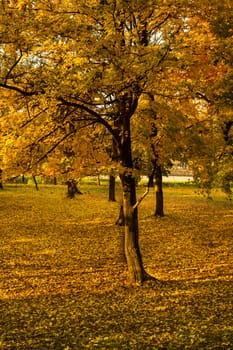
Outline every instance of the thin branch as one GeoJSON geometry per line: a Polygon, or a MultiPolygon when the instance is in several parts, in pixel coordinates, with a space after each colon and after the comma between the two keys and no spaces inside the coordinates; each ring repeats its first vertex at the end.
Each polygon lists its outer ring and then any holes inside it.
{"type": "Polygon", "coordinates": [[[49,150],[34,163],[31,167],[31,168],[36,165],[40,163],[40,162],[46,158],[47,158],[47,156],[55,150],[57,146],[58,146],[70,136],[74,133],[72,132],[71,132],[67,134],[53,145],[49,150]]]}
{"type": "Polygon", "coordinates": [[[30,111],[28,107],[28,104],[27,107],[28,114],[30,118],[30,119],[24,122],[20,127],[20,128],[24,128],[27,125],[32,122],[44,112],[49,108],[47,107],[44,109],[40,111],[36,114],[33,116],[31,116],[30,111]]]}
{"type": "Polygon", "coordinates": [[[197,98],[205,100],[207,103],[211,104],[211,101],[207,96],[200,92],[196,92],[196,96],[197,98]]]}
{"type": "Polygon", "coordinates": [[[186,130],[190,129],[199,125],[203,124],[207,122],[210,122],[211,120],[211,119],[207,117],[207,118],[200,120],[199,120],[195,123],[189,125],[184,128],[186,130]]]}
{"type": "Polygon", "coordinates": [[[56,127],[48,133],[42,136],[38,139],[37,138],[36,142],[39,143],[45,140],[50,136],[54,134],[56,132],[62,128],[59,126],[58,126],[56,127]]]}
{"type": "Polygon", "coordinates": [[[21,50],[20,49],[20,54],[18,59],[16,59],[16,60],[7,73],[5,78],[4,81],[6,84],[7,82],[7,81],[11,73],[16,66],[20,61],[23,55],[21,50]]]}
{"type": "MultiPolygon", "coordinates": [[[[170,17],[171,19],[171,16],[169,12],[165,17],[165,18],[160,21],[161,22],[156,23],[152,29],[153,29],[153,31],[157,30],[158,29],[165,23],[166,23],[166,22],[170,17]]],[[[160,16],[157,16],[158,19],[161,15],[158,15],[160,16]]]]}
{"type": "Polygon", "coordinates": [[[150,176],[149,177],[147,185],[147,189],[146,190],[136,203],[134,204],[133,209],[134,210],[138,207],[143,200],[148,194],[150,189],[150,179],[153,175],[154,177],[155,171],[155,165],[152,170],[152,172],[150,176]]]}
{"type": "MultiPolygon", "coordinates": [[[[73,134],[74,134],[74,131],[70,131],[68,134],[64,135],[65,136],[58,141],[42,156],[31,166],[31,168],[39,163],[43,160],[51,153],[64,141],[73,134]]],[[[38,143],[45,140],[54,133],[61,128],[59,127],[57,127],[47,134],[43,136],[39,139],[37,140],[37,144],[38,143]]],[[[92,122],[90,123],[89,123],[80,127],[79,126],[79,130],[85,127],[87,127],[93,124],[93,122],[92,122]]]]}
{"type": "Polygon", "coordinates": [[[147,188],[143,195],[142,195],[138,201],[134,204],[133,209],[134,210],[137,208],[142,201],[147,195],[149,192],[149,186],[147,186],[147,188]]]}

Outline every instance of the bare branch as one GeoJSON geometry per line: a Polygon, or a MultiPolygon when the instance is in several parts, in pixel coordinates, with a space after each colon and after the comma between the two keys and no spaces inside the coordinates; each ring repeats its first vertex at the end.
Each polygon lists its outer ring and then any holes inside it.
{"type": "Polygon", "coordinates": [[[150,189],[150,179],[153,175],[154,177],[155,171],[155,165],[152,170],[151,175],[147,178],[149,178],[147,185],[147,189],[146,190],[136,203],[134,204],[133,209],[134,210],[138,207],[143,200],[148,194],[150,189]]]}
{"type": "Polygon", "coordinates": [[[23,55],[21,50],[20,49],[20,54],[18,59],[16,59],[16,60],[12,66],[10,68],[6,75],[5,79],[4,80],[6,84],[8,79],[9,78],[11,73],[16,66],[20,61],[23,55]]]}
{"type": "Polygon", "coordinates": [[[147,186],[147,188],[143,195],[142,195],[138,201],[134,204],[133,209],[135,210],[139,205],[142,201],[147,195],[149,192],[149,186],[147,186]]]}

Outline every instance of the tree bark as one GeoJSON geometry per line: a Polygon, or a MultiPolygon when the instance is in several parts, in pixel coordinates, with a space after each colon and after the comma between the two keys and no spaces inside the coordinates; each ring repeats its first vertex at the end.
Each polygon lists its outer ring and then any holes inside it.
{"type": "MultiPolygon", "coordinates": [[[[152,122],[151,127],[151,133],[150,137],[152,142],[151,143],[152,157],[151,161],[153,170],[150,178],[148,180],[153,181],[154,176],[155,178],[156,189],[155,204],[155,216],[158,216],[163,217],[164,215],[164,208],[163,193],[162,172],[162,168],[159,162],[159,154],[153,141],[157,136],[158,134],[158,129],[155,123],[156,122],[152,122]]],[[[151,94],[151,98],[153,102],[154,98],[151,94]]]]}
{"type": "Polygon", "coordinates": [[[66,184],[67,184],[67,197],[71,199],[75,197],[76,194],[82,194],[82,192],[78,189],[77,184],[77,182],[73,179],[69,180],[68,180],[66,184]]]}
{"type": "Polygon", "coordinates": [[[2,174],[2,172],[3,172],[1,168],[0,170],[0,189],[3,189],[2,174]]]}
{"type": "Polygon", "coordinates": [[[132,112],[135,107],[132,95],[126,93],[121,100],[121,104],[119,120],[119,130],[118,130],[121,141],[119,151],[119,159],[121,167],[120,177],[123,191],[123,209],[125,224],[124,228],[125,234],[124,246],[130,281],[136,284],[141,284],[148,279],[155,279],[147,274],[144,268],[141,254],[139,244],[138,210],[136,203],[136,184],[133,172],[133,163],[131,146],[130,119],[133,113],[132,112]]]}
{"type": "Polygon", "coordinates": [[[146,280],[147,274],[144,269],[143,263],[140,250],[139,243],[138,217],[138,209],[134,207],[136,200],[136,188],[135,179],[130,175],[122,175],[121,178],[123,190],[123,208],[125,224],[125,255],[127,263],[130,280],[134,283],[141,284],[146,280]]]}
{"type": "Polygon", "coordinates": [[[153,173],[149,175],[148,178],[148,187],[153,188],[154,186],[154,172],[151,172],[153,173]]]}
{"type": "Polygon", "coordinates": [[[124,212],[123,207],[123,200],[120,205],[119,215],[117,220],[116,221],[116,225],[120,226],[124,226],[125,224],[124,212]]]}
{"type": "Polygon", "coordinates": [[[21,179],[23,184],[27,184],[26,183],[25,175],[23,173],[21,179]]]}
{"type": "Polygon", "coordinates": [[[115,202],[116,201],[115,196],[115,176],[111,174],[110,173],[109,180],[109,201],[115,202]]]}
{"type": "Polygon", "coordinates": [[[33,180],[33,181],[35,185],[35,187],[38,192],[39,189],[38,184],[36,179],[36,175],[34,175],[32,176],[33,180]]]}
{"type": "MultiPolygon", "coordinates": [[[[114,171],[112,168],[111,171],[109,179],[109,201],[116,201],[115,194],[115,180],[114,171]]],[[[112,139],[112,143],[110,151],[110,156],[112,161],[116,161],[118,158],[118,152],[116,140],[115,141],[113,136],[112,139]]],[[[114,126],[115,125],[116,121],[114,121],[114,126]]]]}
{"type": "Polygon", "coordinates": [[[155,174],[156,188],[156,201],[155,212],[155,216],[158,216],[163,217],[164,215],[164,208],[163,193],[162,176],[162,172],[161,165],[157,165],[156,168],[155,174]]]}

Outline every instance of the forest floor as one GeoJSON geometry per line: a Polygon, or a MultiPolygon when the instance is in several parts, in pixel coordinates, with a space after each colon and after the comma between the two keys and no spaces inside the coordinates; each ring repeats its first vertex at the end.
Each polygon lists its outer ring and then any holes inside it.
{"type": "MultiPolygon", "coordinates": [[[[227,200],[218,192],[213,193],[213,200],[208,200],[197,194],[193,187],[165,187],[165,218],[153,217],[155,196],[152,190],[139,207],[140,225],[140,243],[145,267],[148,272],[158,278],[158,282],[148,282],[141,286],[133,286],[128,283],[127,272],[122,251],[123,228],[119,228],[115,224],[119,209],[119,202],[108,202],[106,185],[83,184],[80,189],[85,193],[72,200],[66,198],[64,186],[40,186],[39,192],[29,185],[8,185],[0,193],[0,300],[0,350],[53,349],[57,350],[96,349],[148,349],[152,350],[213,349],[233,349],[233,316],[232,312],[233,292],[233,203],[227,200]]],[[[139,194],[143,192],[143,188],[139,188],[139,194]]]]}

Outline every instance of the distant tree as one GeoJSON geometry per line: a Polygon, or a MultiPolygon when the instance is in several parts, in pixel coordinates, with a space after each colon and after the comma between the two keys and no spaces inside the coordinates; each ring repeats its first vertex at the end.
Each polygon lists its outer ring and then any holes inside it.
{"type": "Polygon", "coordinates": [[[68,180],[66,184],[67,184],[67,197],[71,199],[75,197],[76,194],[82,194],[82,193],[78,188],[76,180],[72,179],[71,179],[69,180],[68,180]]]}
{"type": "Polygon", "coordinates": [[[35,185],[36,190],[38,191],[39,190],[38,183],[36,177],[36,175],[34,175],[32,176],[33,180],[33,181],[35,185]]]}

